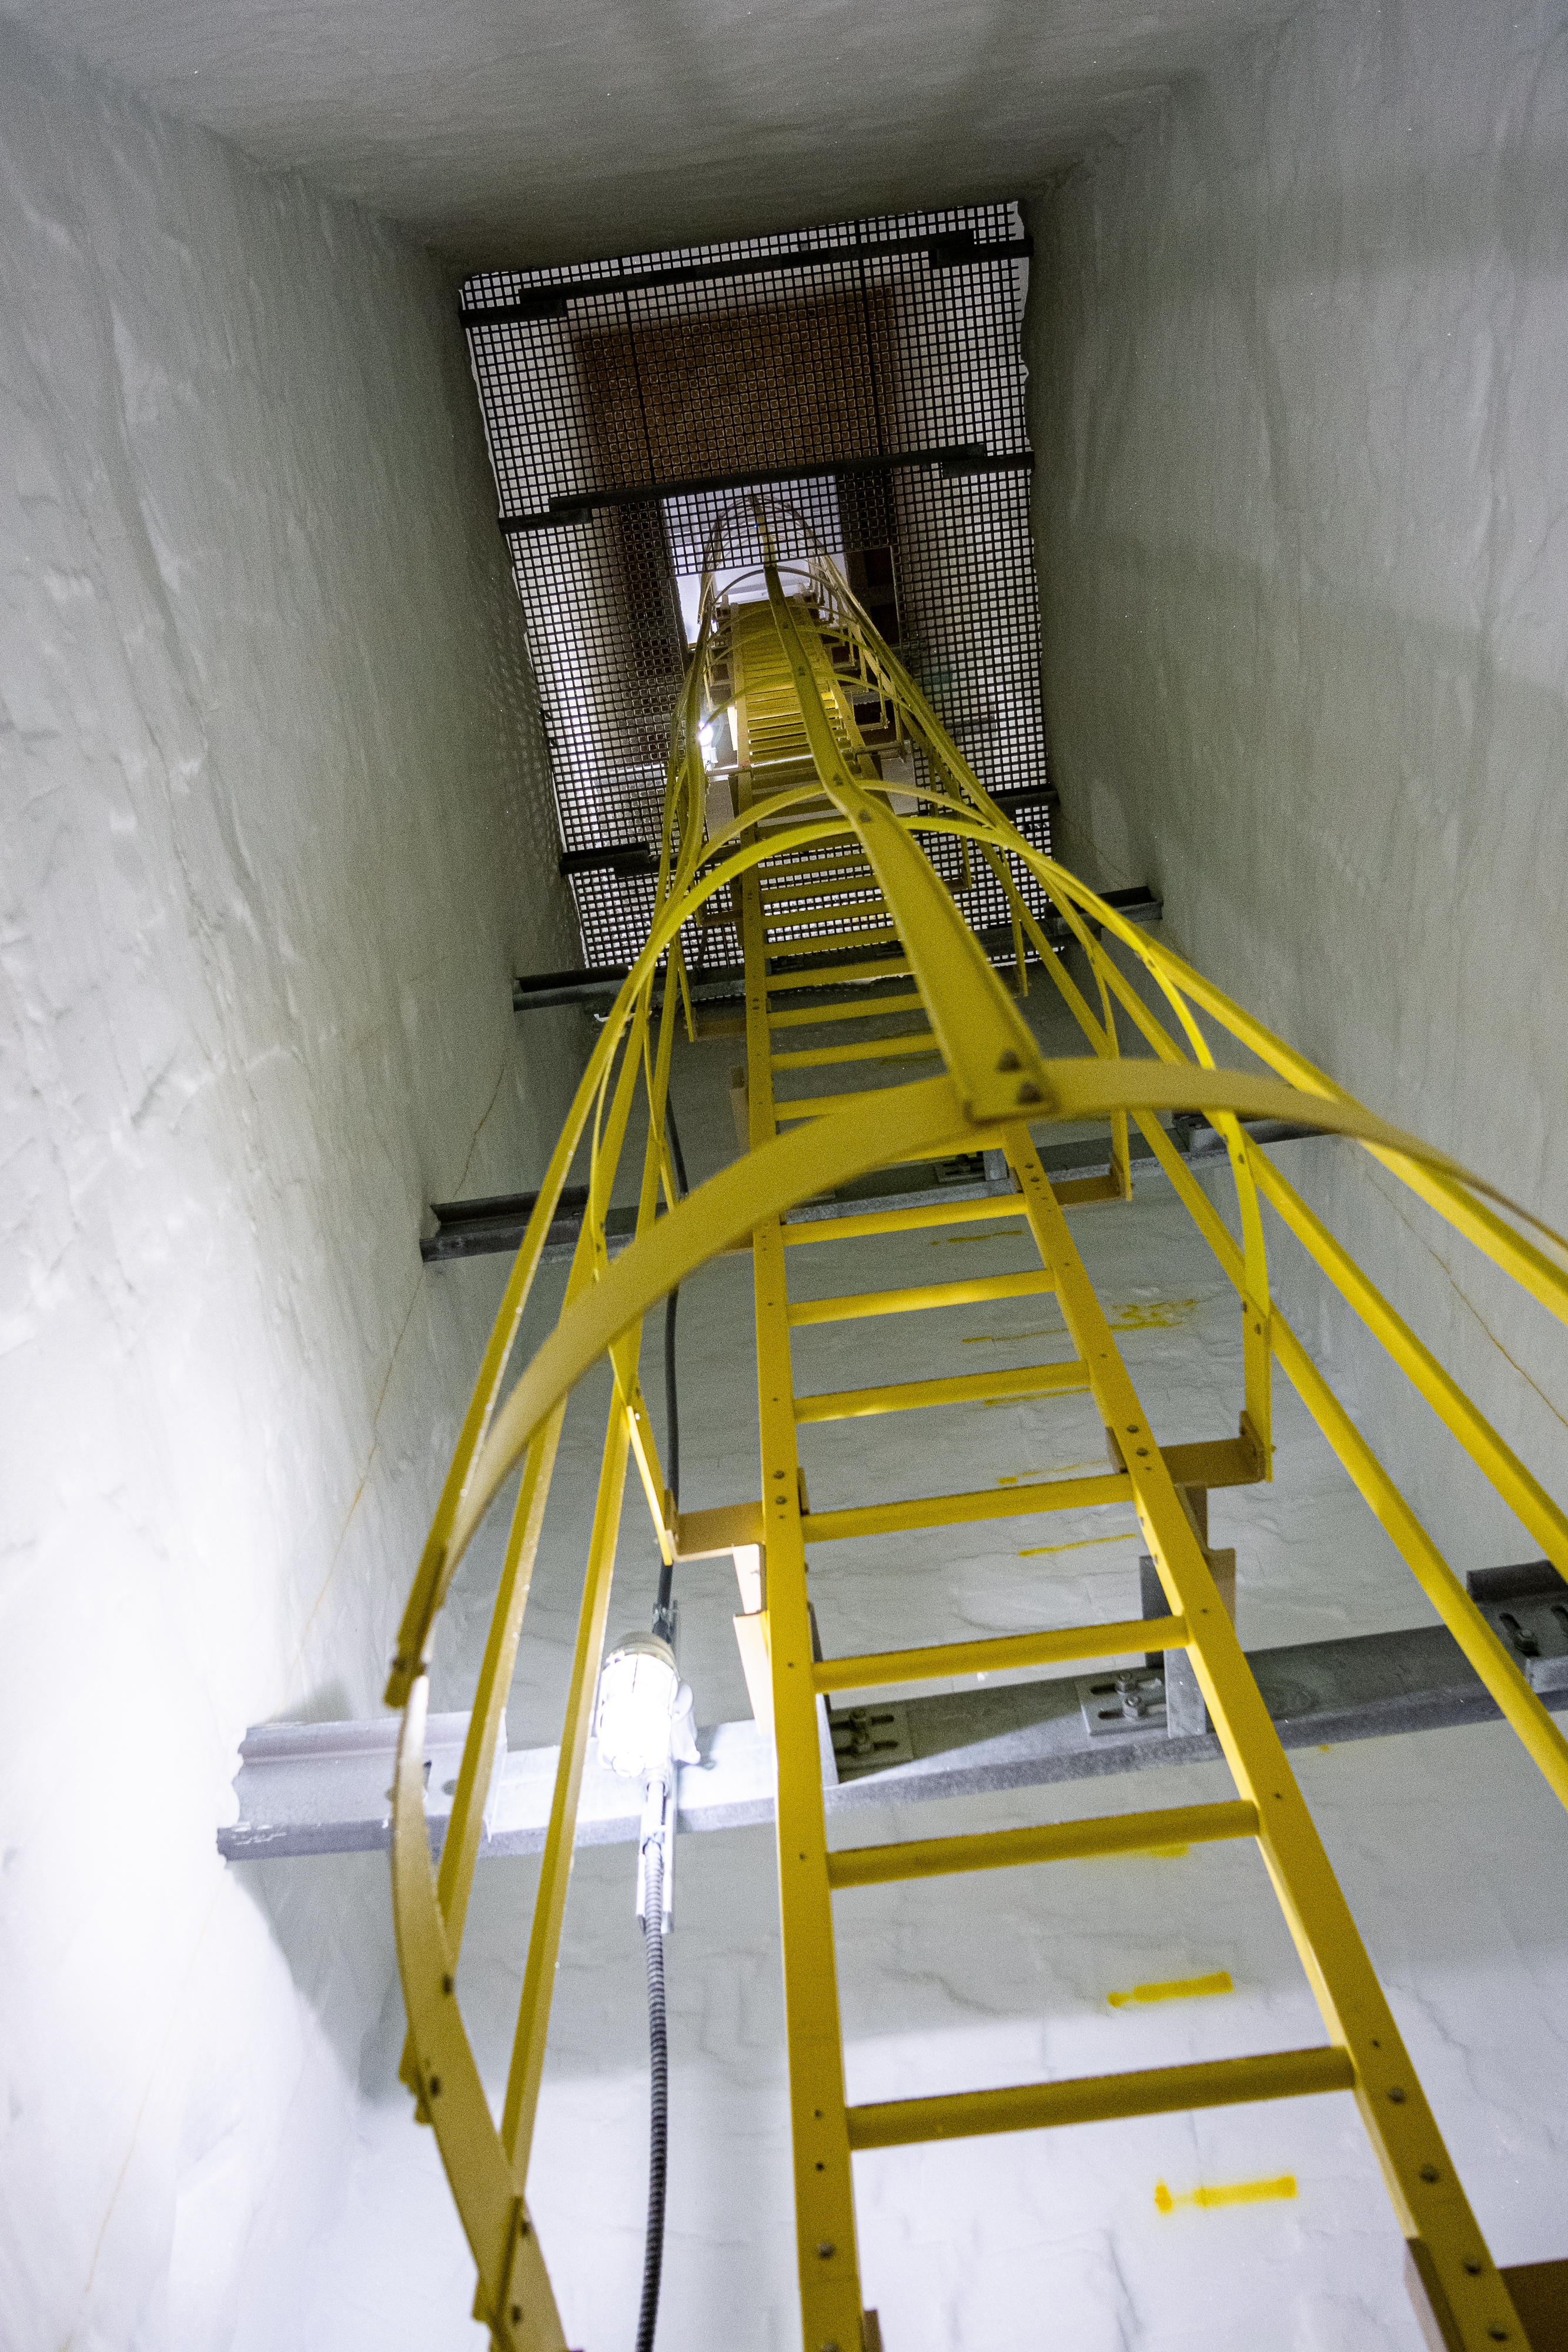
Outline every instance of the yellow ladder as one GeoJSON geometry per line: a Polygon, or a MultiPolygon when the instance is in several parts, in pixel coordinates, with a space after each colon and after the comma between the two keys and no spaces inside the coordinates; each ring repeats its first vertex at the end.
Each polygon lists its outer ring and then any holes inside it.
{"type": "MultiPolygon", "coordinates": [[[[1166,1454],[1157,1444],[1024,1124],[1015,1119],[988,1138],[1004,1150],[1042,1269],[1033,1286],[1054,1291],[1076,1353],[1068,1373],[1092,1392],[1124,1469],[1102,1475],[908,1502],[880,1500],[823,1516],[802,1508],[790,1328],[833,1316],[940,1308],[960,1295],[998,1296],[997,1281],[790,1305],[781,1223],[758,1227],[753,1238],[768,1622],[778,1768],[778,1844],[804,2343],[860,2352],[862,2324],[851,2153],[933,2139],[1331,2091],[1355,2090],[1426,2283],[1489,2342],[1503,2293],[1218,1591],[1166,1454]],[[846,2105],[832,1932],[831,1893],[886,1880],[1238,1837],[1256,1838],[1322,2012],[1329,2038],[1322,2047],[1106,2076],[850,2108],[846,2105]],[[1233,1803],[831,1853],[827,1845],[817,1706],[819,1694],[1139,1650],[1155,1644],[1189,1651],[1239,1793],[1233,1803]],[[814,1664],[807,1602],[807,1543],[1132,1498],[1176,1620],[1103,1625],[814,1664]]],[[[755,604],[737,614],[731,640],[743,774],[749,743],[753,779],[803,756],[813,691],[845,768],[861,769],[858,730],[827,698],[820,636],[755,604]]],[[[771,1144],[781,1117],[823,1116],[842,1099],[774,1102],[771,1005],[789,987],[768,976],[781,946],[769,924],[793,910],[767,860],[742,883],[751,1148],[771,1144]]],[[[991,990],[969,991],[973,1043],[993,1068],[1017,1053],[1015,1028],[991,990]]],[[[854,944],[897,936],[891,908],[881,899],[854,944]]],[[[894,1408],[912,1411],[935,1401],[923,1385],[894,1408]]],[[[832,1224],[803,1224],[799,1237],[831,1238],[832,1224]]]]}
{"type": "Polygon", "coordinates": [[[634,1454],[664,1556],[751,1541],[763,1547],[800,2290],[805,2352],[872,2352],[861,2295],[851,2159],[859,2149],[1334,2090],[1354,2093],[1440,2340],[1459,2352],[1524,2341],[1220,1598],[1200,1534],[1206,1490],[1270,1475],[1270,1377],[1280,1361],[1553,1789],[1568,1802],[1568,1746],[1270,1301],[1257,1193],[1266,1192],[1566,1573],[1568,1521],[1244,1136],[1241,1117],[1285,1117],[1354,1138],[1565,1320],[1568,1275],[1497,1212],[1480,1181],[1367,1112],[1018,835],[989,799],[826,557],[791,596],[768,560],[765,601],[720,609],[711,577],[673,747],[657,918],[580,1088],[512,1276],[404,1619],[387,1696],[405,1709],[393,1807],[393,1904],[410,2031],[404,2073],[436,2135],[480,2275],[475,2309],[507,2352],[565,2342],[523,2194],[581,1774],[629,1457],[634,1454]],[[1324,2042],[1296,2051],[855,2107],[846,2104],[833,1940],[832,1895],[892,1879],[1236,1838],[1257,1842],[1324,2021],[1324,2042]],[[1052,1826],[829,1852],[818,1708],[829,1693],[1147,1649],[1187,1653],[1236,1786],[1232,1801],[1052,1826]],[[494,2126],[452,1990],[483,1804],[567,1394],[601,1353],[616,1376],[553,1804],[501,2128],[494,2126]],[[1034,1511],[1133,1504],[1172,1615],[817,1662],[806,1592],[809,1543],[1034,1511]],[[1157,1443],[1063,1218],[1064,1200],[1127,1198],[1129,1113],[1235,1284],[1244,1321],[1245,1390],[1238,1435],[1181,1447],[1157,1443]],[[700,1262],[748,1239],[753,1257],[760,1438],[759,1497],[682,1521],[668,1500],[636,1378],[641,1318],[700,1262]],[[883,1496],[813,1514],[800,1471],[798,1427],[988,1397],[1090,1393],[1107,1433],[1103,1472],[918,1499],[883,1496]],[[717,894],[737,894],[743,950],[749,1152],[685,1200],[677,1200],[664,1149],[664,1103],[683,982],[680,928],[717,894]],[[793,1329],[1051,1289],[1075,1351],[1069,1362],[796,1397],[793,1329]],[[458,1559],[501,1483],[520,1459],[523,1475],[439,1877],[423,1832],[422,1755],[429,1634],[458,1559]],[[790,1301],[791,1249],[1001,1214],[1022,1215],[1040,1259],[1037,1273],[790,1301]],[[1031,938],[1092,1048],[1083,1059],[1047,1061],[922,846],[935,834],[988,863],[1008,893],[1019,965],[1031,938]],[[960,1203],[789,1222],[797,1204],[878,1169],[960,1152],[1000,1153],[1017,1190],[960,1203]],[[497,1410],[504,1366],[560,1189],[586,1138],[590,1202],[560,1321],[497,1410]],[[1241,1210],[1238,1246],[1172,1149],[1159,1113],[1198,1104],[1226,1137],[1241,1210]],[[1112,1176],[1052,1187],[1030,1134],[1043,1119],[1108,1119],[1112,1176]],[[602,1238],[611,1182],[639,1087],[650,1108],[637,1238],[612,1263],[602,1238]],[[883,782],[853,716],[869,692],[926,760],[917,810],[883,782]],[[1009,861],[1036,874],[1084,951],[1100,999],[1098,1016],[1050,952],[1009,861]],[[714,823],[699,729],[721,698],[735,728],[734,817],[714,823]],[[920,1012],[921,1033],[795,1047],[798,1028],[920,1012]],[[1169,1003],[1179,1035],[1154,1017],[1091,923],[1141,959],[1169,1003]],[[1261,1058],[1271,1076],[1216,1067],[1199,1012],[1261,1058]],[[935,1072],[889,1087],[857,1088],[860,1065],[926,1056],[935,1072]],[[810,1067],[839,1091],[776,1100],[774,1074],[810,1067]],[[1144,1034],[1148,1057],[1120,1055],[1114,1006],[1144,1034]],[[846,992],[827,1006],[798,1001],[827,982],[846,992]]]}

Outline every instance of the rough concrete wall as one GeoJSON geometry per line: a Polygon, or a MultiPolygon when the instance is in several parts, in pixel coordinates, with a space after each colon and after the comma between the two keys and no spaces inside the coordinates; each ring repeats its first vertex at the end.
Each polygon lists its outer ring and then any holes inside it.
{"type": "MultiPolygon", "coordinates": [[[[1153,883],[1166,898],[1167,937],[1341,1082],[1563,1225],[1568,1224],[1567,982],[1560,949],[1568,823],[1568,534],[1564,251],[1568,247],[1568,18],[1559,1],[1501,12],[1452,0],[1333,0],[1179,88],[1149,129],[1035,201],[1038,259],[1029,331],[1048,718],[1062,797],[1061,855],[1093,877],[1153,883]]],[[[1296,1147],[1317,1200],[1549,1484],[1567,1484],[1568,1368],[1558,1328],[1348,1147],[1296,1147]]],[[[1341,1318],[1336,1349],[1355,1363],[1366,1417],[1460,1569],[1539,1551],[1341,1318]]]]}
{"type": "Polygon", "coordinates": [[[542,1165],[580,1045],[571,1015],[545,1016],[514,1036],[509,971],[572,959],[570,919],[552,871],[547,766],[449,286],[393,234],[34,51],[0,34],[0,481],[5,1391],[4,2014],[8,2080],[0,2335],[7,2344],[201,2347],[296,2341],[301,2243],[331,2207],[351,2130],[360,2038],[379,2010],[391,1964],[382,1861],[267,1898],[219,1864],[213,1845],[245,1725],[277,1715],[368,1713],[501,1275],[422,1276],[416,1237],[430,1198],[526,1185],[542,1165]]]}

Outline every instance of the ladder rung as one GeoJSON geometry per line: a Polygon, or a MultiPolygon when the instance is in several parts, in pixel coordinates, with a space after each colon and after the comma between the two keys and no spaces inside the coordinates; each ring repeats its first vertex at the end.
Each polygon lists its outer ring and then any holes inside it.
{"type": "Polygon", "coordinates": [[[927,1057],[941,1052],[934,1033],[927,1030],[891,1038],[858,1042],[844,1045],[785,1052],[769,1056],[774,1069],[808,1067],[854,1062],[927,1057]]]}
{"type": "MultiPolygon", "coordinates": [[[[809,1025],[821,1023],[877,1018],[887,1013],[923,1009],[923,1000],[917,991],[882,997],[856,999],[847,1003],[771,1012],[768,1015],[769,1028],[809,1025]]],[[[797,987],[806,984],[799,980],[783,984],[797,987]]],[[[769,994],[778,983],[769,982],[769,994]]]]}
{"type": "Polygon", "coordinates": [[[959,1196],[951,1202],[900,1208],[853,1215],[810,1217],[799,1214],[782,1226],[782,1236],[786,1245],[888,1234],[1020,1213],[1019,1195],[977,1193],[971,1197],[959,1196]]]}
{"type": "Polygon", "coordinates": [[[833,864],[819,856],[813,860],[808,852],[777,852],[758,866],[758,880],[764,890],[776,886],[789,887],[796,883],[852,880],[864,884],[874,883],[874,870],[863,856],[847,864],[833,864]]]}
{"type": "Polygon", "coordinates": [[[781,942],[767,938],[767,951],[775,960],[791,960],[821,952],[824,948],[838,949],[870,946],[897,938],[897,926],[891,920],[864,929],[817,934],[806,939],[781,942]]]}
{"type": "Polygon", "coordinates": [[[896,924],[884,898],[846,895],[851,886],[840,886],[835,897],[809,900],[791,896],[766,903],[763,913],[765,943],[768,955],[791,954],[838,943],[856,944],[864,941],[885,941],[896,934],[896,924]],[[855,929],[829,931],[825,926],[852,924],[855,929]]]}
{"type": "Polygon", "coordinates": [[[806,1541],[822,1542],[1067,1509],[1096,1507],[1133,1499],[1131,1480],[1124,1474],[1056,1479],[1029,1486],[895,1501],[805,1516],[800,1523],[806,1541]]]}
{"type": "Polygon", "coordinates": [[[862,926],[873,925],[883,932],[895,928],[891,910],[880,891],[852,882],[826,885],[817,891],[804,887],[763,894],[764,929],[769,935],[780,929],[790,929],[803,925],[852,920],[862,926]]]}
{"type": "Polygon", "coordinates": [[[880,910],[886,911],[875,877],[869,868],[861,874],[789,877],[774,875],[766,866],[759,872],[762,905],[767,913],[780,906],[802,904],[824,898],[852,899],[847,911],[874,911],[873,906],[866,903],[873,898],[880,910]],[[861,893],[858,902],[850,898],[852,893],[861,893]]]}
{"type": "MultiPolygon", "coordinates": [[[[814,989],[829,985],[852,984],[884,978],[896,979],[912,977],[912,968],[906,958],[889,956],[885,959],[840,966],[826,966],[798,973],[772,974],[766,982],[768,997],[799,990],[814,989]]],[[[836,935],[825,935],[804,944],[801,952],[837,949],[847,943],[836,935]]],[[[773,1013],[769,1016],[770,1025],[778,1024],[781,1016],[773,1013]]],[[[821,1012],[814,1012],[813,1019],[825,1017],[821,1012]]]]}
{"type": "MultiPolygon", "coordinates": [[[[1055,1287],[1050,1271],[1042,1269],[1032,1272],[994,1276],[814,1300],[792,1301],[787,1307],[788,1321],[792,1328],[962,1305],[1027,1297],[1051,1292],[1055,1287]]],[[[779,1107],[779,1116],[787,1116],[787,1107],[779,1107]]]]}
{"type": "Polygon", "coordinates": [[[988,1372],[797,1397],[796,1418],[800,1423],[841,1421],[945,1405],[1083,1391],[1088,1385],[1088,1368],[1077,1358],[1061,1363],[1029,1367],[1017,1371],[988,1372]]]}
{"type": "Polygon", "coordinates": [[[843,1888],[971,1871],[1141,1852],[1177,1845],[1225,1841],[1255,1835],[1259,1824],[1256,1805],[1239,1801],[1080,1820],[1060,1824],[868,1847],[842,1849],[828,1854],[829,1885],[843,1888]]]}
{"type": "Polygon", "coordinates": [[[849,2146],[855,2151],[941,2139],[1054,2126],[1354,2089],[1355,2068],[1348,2051],[1331,2046],[1186,2064],[1108,2075],[848,2108],[849,2146]]]}
{"type": "Polygon", "coordinates": [[[862,1108],[880,1100],[892,1088],[863,1088],[833,1095],[789,1098],[774,1101],[775,1123],[804,1122],[828,1117],[848,1108],[862,1108]]]}
{"type": "MultiPolygon", "coordinates": [[[[816,781],[809,762],[781,756],[765,772],[754,765],[754,785],[748,812],[760,831],[779,832],[803,822],[838,815],[828,795],[810,788],[816,781]]],[[[850,830],[846,824],[841,833],[821,837],[825,839],[843,838],[850,830]]]]}
{"type": "Polygon", "coordinates": [[[819,1661],[813,1666],[813,1687],[820,1693],[873,1688],[972,1674],[985,1674],[1141,1652],[1158,1646],[1181,1648],[1189,1645],[1185,1619],[1121,1621],[913,1649],[819,1661]]]}

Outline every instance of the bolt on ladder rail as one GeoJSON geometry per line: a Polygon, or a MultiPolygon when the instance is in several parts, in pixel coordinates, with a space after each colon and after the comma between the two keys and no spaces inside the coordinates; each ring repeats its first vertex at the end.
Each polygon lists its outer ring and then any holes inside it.
{"type": "Polygon", "coordinates": [[[807,2352],[872,2352],[877,2333],[862,2303],[851,2169],[856,2150],[1338,2090],[1354,2094],[1438,2339],[1457,2352],[1526,2344],[1222,1602],[1204,1542],[1207,1489],[1270,1476],[1270,1376],[1278,1361],[1549,1784],[1568,1805],[1568,1744],[1270,1299],[1260,1198],[1270,1202],[1568,1578],[1568,1519],[1241,1128],[1246,1117],[1304,1122],[1364,1148],[1552,1313],[1568,1321],[1568,1244],[1443,1155],[1379,1119],[1019,835],[984,790],[827,553],[781,565],[758,501],[764,600],[720,598],[715,578],[731,518],[715,526],[695,650],[674,725],[653,923],[591,1056],[548,1170],[491,1334],[402,1621],[386,1697],[404,1711],[392,1804],[392,1904],[409,2029],[402,2074],[436,2139],[479,2274],[474,2309],[503,2352],[561,2352],[566,2340],[524,2194],[580,1787],[628,1472],[634,1464],[664,1560],[695,1549],[667,1494],[637,1368],[643,1318],[707,1258],[749,1244],[754,1268],[761,1496],[750,1507],[711,1514],[723,1543],[763,1546],[765,1693],[776,1748],[778,1853],[803,2340],[807,2352]],[[1256,1843],[1317,2001],[1326,2039],[1298,2050],[862,2106],[846,2102],[833,1940],[832,1894],[892,1879],[1241,1837],[1256,1843]],[[1236,1785],[1230,1802],[829,1853],[818,1705],[831,1692],[1145,1650],[1186,1653],[1236,1785]],[[454,1991],[485,1802],[568,1396],[601,1356],[614,1378],[555,1785],[502,2116],[495,2126],[454,1991]],[[1020,1512],[1132,1504],[1172,1615],[825,1661],[815,1658],[805,1573],[809,1543],[1020,1512]],[[964,1296],[1019,1295],[1019,1276],[791,1303],[786,1272],[791,1248],[1020,1213],[1040,1261],[1024,1286],[1054,1292],[1074,1352],[1069,1363],[797,1397],[790,1333],[807,1322],[928,1310],[964,1296]],[[1131,1118],[1237,1290],[1243,1319],[1243,1393],[1237,1436],[1159,1445],[1067,1227],[1064,1205],[1129,1200],[1131,1118]],[[1089,1393],[1109,1446],[1103,1473],[813,1514],[801,1479],[796,1432],[804,1422],[924,1410],[973,1396],[1089,1393]],[[681,931],[720,895],[737,919],[744,950],[748,1152],[683,1199],[670,1166],[664,1112],[677,1019],[694,1033],[681,931]],[[421,1772],[432,1632],[456,1566],[502,1483],[522,1465],[447,1835],[432,1869],[421,1772]],[[1008,897],[1020,991],[1031,942],[1089,1044],[1082,1058],[1046,1059],[926,850],[955,843],[965,879],[983,862],[1008,897]],[[883,1167],[977,1151],[1002,1155],[1014,1189],[946,1205],[791,1221],[799,1204],[883,1167]],[[589,1197],[558,1323],[498,1407],[500,1387],[557,1202],[580,1148],[589,1197]],[[928,1028],[882,1043],[940,1066],[903,1085],[854,1091],[872,1045],[790,1050],[792,1028],[916,1013],[928,1028]],[[1172,1147],[1159,1114],[1198,1107],[1224,1136],[1238,1195],[1239,1245],[1172,1147]],[[1085,1118],[1111,1123],[1110,1174],[1051,1184],[1034,1149],[1032,1125],[1085,1118]],[[611,1262],[604,1219],[635,1101],[648,1106],[635,1239],[611,1262]],[[1016,882],[1020,866],[1040,884],[1088,962],[1097,1011],[1053,954],[1016,882]],[[917,793],[885,781],[856,715],[875,698],[878,734],[924,755],[917,793]],[[835,1002],[802,1003],[824,912],[833,917],[835,1002]],[[840,1092],[776,1100],[774,1071],[811,1066],[845,1081],[840,1092]],[[736,756],[717,780],[705,762],[701,730],[726,710],[736,756]],[[1265,1066],[1261,1074],[1217,1066],[1201,1015],[1265,1066]],[[1105,940],[1140,962],[1172,1018],[1156,1019],[1105,940]],[[1118,1010],[1150,1050],[1122,1056],[1118,1010]]]}

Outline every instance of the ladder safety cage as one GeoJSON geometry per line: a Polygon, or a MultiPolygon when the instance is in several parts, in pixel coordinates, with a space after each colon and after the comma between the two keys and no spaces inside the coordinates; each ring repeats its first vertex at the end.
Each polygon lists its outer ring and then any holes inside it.
{"type": "Polygon", "coordinates": [[[633,1465],[666,1562],[685,1549],[637,1374],[643,1318],[708,1258],[744,1246],[753,1255],[760,1455],[757,1500],[711,1517],[726,1541],[762,1544],[762,1642],[776,1752],[778,1853],[803,2341],[808,2352],[864,2352],[880,2339],[862,2304],[851,2155],[912,2142],[1341,2090],[1354,2093],[1439,2340],[1460,2352],[1527,2340],[1482,2239],[1221,1599],[1207,1546],[1207,1489],[1270,1477],[1270,1377],[1279,1364],[1555,1794],[1568,1804],[1568,1743],[1271,1300],[1260,1201],[1273,1207],[1568,1578],[1568,1519],[1282,1177],[1240,1121],[1274,1118],[1350,1139],[1566,1321],[1568,1245],[1475,1175],[1376,1117],[1020,835],[985,790],[828,553],[776,561],[765,499],[738,520],[762,537],[761,597],[718,593],[726,518],[709,541],[697,635],[672,732],[653,923],[593,1051],[538,1192],[482,1363],[402,1623],[386,1698],[404,1712],[392,1807],[392,1894],[409,2030],[402,2072],[436,2139],[479,2274],[475,2309],[502,2352],[562,2352],[566,2341],[524,2195],[581,1781],[628,1473],[633,1465]],[[1322,2017],[1321,2047],[856,2107],[846,2101],[833,1940],[832,1895],[885,1880],[1229,1838],[1256,1842],[1322,2017]],[[1151,1649],[1186,1653],[1237,1790],[1224,1804],[829,1853],[818,1707],[832,1691],[1151,1649]],[[1131,1501],[1171,1615],[837,1660],[817,1658],[807,1597],[806,1545],[875,1530],[1131,1501]],[[494,2125],[454,1990],[486,1792],[568,1398],[602,1356],[615,1379],[503,2118],[494,2125]],[[1072,1202],[1129,1201],[1132,1119],[1238,1292],[1245,1339],[1238,1434],[1182,1446],[1158,1444],[1062,1213],[1072,1202]],[[1103,1474],[813,1514],[800,1474],[799,1426],[987,1396],[1090,1393],[1107,1433],[1103,1474]],[[813,1319],[920,1311],[1019,1285],[1053,1292],[1074,1351],[1067,1364],[798,1397],[790,1333],[813,1319]],[[717,898],[735,913],[745,950],[745,1154],[684,1197],[669,1161],[664,1111],[677,1020],[695,1034],[681,934],[717,898]],[[432,1869],[421,1770],[432,1633],[455,1568],[505,1478],[522,1465],[445,1843],[432,1869]],[[786,1251],[812,1243],[985,1218],[1020,1215],[1040,1258],[1037,1275],[791,1303],[786,1251]],[[925,1017],[888,1050],[938,1066],[875,1092],[856,1090],[862,1048],[792,1050],[792,993],[825,974],[790,975],[790,956],[850,911],[833,943],[892,942],[892,959],[834,968],[843,1018],[925,1017]],[[1082,1058],[1047,1058],[927,852],[936,841],[994,875],[1009,901],[1019,993],[1031,946],[1088,1043],[1082,1058]],[[800,1204],[881,1168],[985,1151],[1010,1189],[944,1206],[791,1222],[800,1204]],[[559,1318],[498,1408],[502,1380],[562,1188],[585,1152],[587,1201],[559,1318]],[[1162,1116],[1197,1108],[1223,1136],[1239,1202],[1238,1244],[1170,1141],[1162,1116]],[[1030,1129],[1069,1118],[1110,1122],[1110,1174],[1051,1184],[1030,1129]],[[648,1111],[634,1240],[612,1261],[604,1238],[611,1190],[638,1096],[648,1111]],[[1086,999],[1017,887],[1030,874],[1076,940],[1094,986],[1086,999]],[[882,740],[919,749],[923,784],[866,746],[857,712],[875,698],[882,740]],[[776,1101],[776,1070],[840,1070],[845,1091],[776,1101]],[[1136,958],[1169,1012],[1157,1018],[1106,944],[1136,958]],[[1245,1073],[1216,1062],[1214,1031],[1264,1064],[1245,1073]],[[728,757],[705,758],[704,731],[723,713],[728,757]],[[867,977],[912,982],[900,995],[852,993],[867,977]],[[1123,1017],[1147,1051],[1123,1055],[1123,1017]]]}

